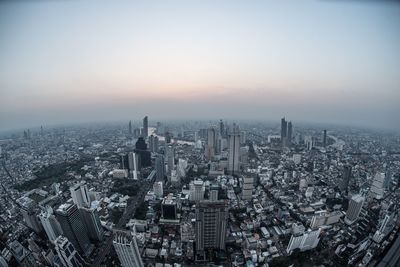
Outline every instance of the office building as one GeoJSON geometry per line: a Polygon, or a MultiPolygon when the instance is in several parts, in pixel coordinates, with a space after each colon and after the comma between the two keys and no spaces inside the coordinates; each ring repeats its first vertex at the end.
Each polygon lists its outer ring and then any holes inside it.
{"type": "Polygon", "coordinates": [[[292,142],[292,138],[293,130],[292,122],[290,122],[292,121],[288,122],[287,127],[287,137],[286,142],[287,146],[291,146],[292,142]]]}
{"type": "Polygon", "coordinates": [[[55,241],[55,249],[62,266],[67,267],[78,267],[89,266],[80,255],[71,242],[64,236],[59,236],[55,241]]]}
{"type": "Polygon", "coordinates": [[[43,228],[42,229],[41,223],[38,217],[39,210],[35,202],[30,198],[26,196],[25,196],[18,199],[17,202],[21,207],[21,213],[27,226],[35,232],[38,233],[42,232],[43,228]]]}
{"type": "Polygon", "coordinates": [[[327,130],[325,130],[327,129],[323,130],[323,146],[326,147],[327,145],[327,130]]]}
{"type": "Polygon", "coordinates": [[[215,128],[213,127],[209,127],[207,131],[207,142],[205,148],[205,158],[208,162],[209,161],[213,158],[214,158],[217,148],[217,132],[215,128]]]}
{"type": "Polygon", "coordinates": [[[243,177],[242,188],[242,199],[245,200],[251,200],[254,187],[254,177],[251,175],[246,175],[243,177]]]}
{"type": "Polygon", "coordinates": [[[130,119],[128,126],[128,132],[129,136],[132,136],[133,134],[132,122],[130,119]]]}
{"type": "Polygon", "coordinates": [[[385,173],[379,173],[379,172],[375,174],[370,190],[370,193],[373,198],[378,199],[382,199],[384,195],[384,187],[385,173]]]}
{"type": "Polygon", "coordinates": [[[159,154],[156,157],[155,161],[156,177],[156,181],[160,182],[164,182],[165,176],[165,166],[164,159],[163,155],[159,154]]]}
{"type": "Polygon", "coordinates": [[[284,117],[283,119],[282,117],[281,122],[281,138],[282,146],[286,146],[287,132],[287,122],[284,117]]]}
{"type": "Polygon", "coordinates": [[[139,159],[138,154],[137,154],[134,152],[129,152],[128,155],[128,173],[129,177],[135,179],[133,180],[138,180],[139,163],[139,159]]]}
{"type": "Polygon", "coordinates": [[[84,207],[89,207],[91,202],[90,199],[88,189],[86,183],[80,183],[70,187],[71,198],[72,197],[74,204],[75,204],[79,207],[77,208],[84,207]]]}
{"type": "Polygon", "coordinates": [[[347,195],[349,183],[351,178],[352,171],[352,167],[349,165],[345,165],[344,167],[343,165],[342,178],[339,184],[339,188],[342,193],[346,193],[347,195]]]}
{"type": "Polygon", "coordinates": [[[238,127],[234,125],[233,131],[229,134],[229,147],[228,168],[228,172],[232,174],[233,174],[239,171],[239,167],[240,167],[239,163],[240,155],[240,131],[238,127]]]}
{"type": "Polygon", "coordinates": [[[163,196],[163,182],[161,181],[156,181],[153,185],[153,189],[154,193],[158,198],[162,198],[163,196]]]}
{"type": "Polygon", "coordinates": [[[157,136],[153,135],[152,134],[149,138],[149,150],[154,153],[158,153],[159,147],[159,138],[157,136]]]}
{"type": "Polygon", "coordinates": [[[59,206],[55,213],[56,213],[56,217],[61,226],[64,236],[68,238],[68,239],[78,251],[83,252],[87,252],[90,247],[90,243],[87,229],[83,217],[76,204],[65,203],[59,206]]]}
{"type": "Polygon", "coordinates": [[[171,174],[171,172],[175,167],[175,151],[173,146],[171,145],[170,145],[166,147],[166,156],[167,168],[168,174],[171,174]]]}
{"type": "Polygon", "coordinates": [[[62,229],[60,225],[55,216],[51,207],[47,207],[47,209],[42,211],[39,216],[39,218],[45,231],[48,238],[51,242],[55,241],[57,237],[63,234],[62,229]]]}
{"type": "Polygon", "coordinates": [[[214,201],[205,200],[199,202],[196,206],[196,221],[195,225],[196,241],[196,247],[197,251],[203,251],[206,249],[225,249],[225,241],[227,224],[228,216],[228,206],[227,202],[222,200],[214,201]]]}
{"type": "Polygon", "coordinates": [[[310,250],[311,249],[315,248],[318,244],[320,239],[319,237],[320,233],[320,229],[312,231],[310,230],[301,234],[293,234],[291,237],[287,247],[287,254],[291,254],[293,250],[298,249],[302,251],[310,250]]]}
{"type": "Polygon", "coordinates": [[[145,116],[143,119],[143,129],[142,136],[145,138],[149,137],[148,136],[148,116],[145,116]]]}
{"type": "Polygon", "coordinates": [[[137,244],[135,233],[135,227],[133,227],[134,232],[130,232],[122,230],[114,230],[114,234],[113,245],[117,254],[122,267],[144,267],[138,245],[137,244]]]}
{"type": "Polygon", "coordinates": [[[163,220],[176,220],[177,218],[177,202],[175,197],[171,194],[170,194],[164,198],[162,202],[161,209],[161,215],[163,220]]]}
{"type": "Polygon", "coordinates": [[[362,195],[358,194],[353,196],[352,197],[349,202],[349,206],[347,212],[346,211],[345,223],[350,225],[351,224],[357,220],[361,211],[365,199],[362,195]]]}
{"type": "Polygon", "coordinates": [[[312,229],[316,229],[324,225],[329,225],[334,224],[340,221],[340,219],[343,215],[342,212],[338,211],[335,211],[330,213],[328,212],[321,212],[317,213],[312,217],[310,227],[312,229]]]}
{"type": "Polygon", "coordinates": [[[217,184],[212,184],[210,188],[209,200],[213,201],[217,201],[218,199],[219,189],[219,185],[217,184]]]}
{"type": "Polygon", "coordinates": [[[201,180],[195,180],[194,182],[190,184],[190,200],[195,202],[200,201],[204,199],[204,195],[205,191],[204,182],[201,180]]]}
{"type": "Polygon", "coordinates": [[[30,251],[23,246],[19,241],[15,240],[8,244],[8,246],[10,251],[12,255],[13,255],[19,266],[24,267],[34,267],[39,266],[36,261],[31,251],[30,251]]]}
{"type": "Polygon", "coordinates": [[[104,234],[104,230],[101,224],[100,220],[99,215],[96,209],[92,208],[81,208],[80,210],[82,214],[83,219],[85,223],[88,235],[90,240],[96,241],[100,241],[103,240],[104,234]]]}

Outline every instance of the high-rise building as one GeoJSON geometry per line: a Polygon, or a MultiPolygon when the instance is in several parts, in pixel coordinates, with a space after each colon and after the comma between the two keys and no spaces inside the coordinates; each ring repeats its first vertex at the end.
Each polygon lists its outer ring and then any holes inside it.
{"type": "Polygon", "coordinates": [[[287,146],[291,146],[292,142],[292,138],[293,130],[292,122],[290,122],[292,121],[288,122],[287,129],[287,138],[286,143],[287,141],[287,146]]]}
{"type": "Polygon", "coordinates": [[[88,265],[80,255],[73,245],[67,238],[63,236],[59,236],[55,241],[55,249],[62,265],[62,266],[67,267],[79,267],[88,266],[88,265]]]}
{"type": "Polygon", "coordinates": [[[96,241],[100,241],[103,240],[104,234],[104,230],[101,224],[100,220],[99,215],[96,209],[92,208],[81,208],[80,210],[82,214],[83,219],[85,223],[89,239],[96,241]]]}
{"type": "Polygon", "coordinates": [[[133,134],[132,122],[130,119],[128,126],[128,130],[129,136],[132,136],[133,134]]]}
{"type": "Polygon", "coordinates": [[[137,153],[139,157],[139,164],[138,169],[141,169],[141,167],[147,167],[151,166],[151,153],[148,151],[146,142],[145,141],[143,137],[139,137],[135,145],[135,153],[137,153]]]}
{"type": "Polygon", "coordinates": [[[287,134],[287,122],[284,117],[283,119],[282,117],[281,122],[281,141],[283,146],[285,146],[286,142],[287,134]]]}
{"type": "Polygon", "coordinates": [[[325,130],[327,129],[323,130],[323,146],[326,147],[327,145],[327,130],[325,130]]]}
{"type": "Polygon", "coordinates": [[[204,199],[205,188],[204,187],[204,182],[201,180],[195,180],[190,186],[190,200],[195,202],[200,201],[204,199]]]}
{"type": "Polygon", "coordinates": [[[84,207],[89,207],[91,202],[90,199],[89,194],[86,183],[80,183],[70,187],[71,198],[72,196],[73,202],[79,207],[77,208],[84,207]]]}
{"type": "Polygon", "coordinates": [[[319,237],[320,233],[320,229],[317,230],[305,232],[301,234],[292,234],[291,238],[287,247],[287,253],[289,254],[294,250],[298,248],[302,251],[310,250],[311,249],[315,248],[318,244],[320,239],[319,237]]]}
{"type": "Polygon", "coordinates": [[[232,174],[238,172],[239,170],[240,147],[240,132],[238,127],[234,126],[233,130],[229,135],[229,149],[228,168],[228,172],[232,174]]]}
{"type": "Polygon", "coordinates": [[[42,211],[39,216],[39,218],[45,231],[47,235],[49,240],[53,243],[59,235],[62,235],[62,229],[60,225],[55,216],[51,207],[47,207],[47,209],[42,211]]]}
{"type": "Polygon", "coordinates": [[[172,194],[170,194],[163,199],[161,207],[161,216],[163,220],[176,220],[177,218],[177,202],[175,196],[174,198],[172,194]]]}
{"type": "Polygon", "coordinates": [[[342,174],[342,178],[339,185],[339,188],[341,192],[346,193],[348,192],[348,188],[351,177],[352,171],[352,167],[349,165],[345,165],[343,168],[342,174]]]}
{"type": "Polygon", "coordinates": [[[196,238],[196,247],[197,251],[203,251],[206,249],[225,249],[225,241],[227,224],[228,216],[228,206],[227,202],[223,200],[215,201],[204,200],[199,202],[196,206],[196,222],[195,226],[196,238]]]}
{"type": "Polygon", "coordinates": [[[148,116],[145,116],[143,119],[143,137],[146,138],[148,137],[148,116]]]}
{"type": "Polygon", "coordinates": [[[385,173],[381,173],[377,172],[374,177],[370,190],[370,192],[371,196],[377,199],[382,199],[384,195],[384,187],[385,173]]]}
{"type": "Polygon", "coordinates": [[[81,213],[75,204],[66,203],[61,205],[56,211],[56,217],[61,226],[63,233],[74,246],[77,249],[81,252],[88,252],[90,245],[87,228],[83,219],[81,213]]]}
{"type": "Polygon", "coordinates": [[[133,180],[137,180],[138,179],[139,163],[138,154],[137,154],[134,152],[129,152],[128,155],[128,169],[129,177],[135,179],[133,180]]]}
{"type": "Polygon", "coordinates": [[[159,139],[158,137],[154,135],[150,135],[149,140],[149,150],[154,153],[158,153],[159,147],[159,139]]]}
{"type": "MultiPolygon", "coordinates": [[[[138,245],[136,240],[135,231],[131,232],[126,231],[122,230],[114,230],[114,236],[113,243],[115,250],[117,254],[122,267],[144,267],[138,245]]],[[[132,228],[135,230],[135,227],[132,228]]]]}
{"type": "Polygon", "coordinates": [[[42,227],[39,219],[38,216],[39,211],[37,206],[35,202],[30,198],[26,196],[25,196],[18,199],[17,202],[21,207],[21,212],[23,216],[25,222],[27,226],[37,233],[38,233],[42,232],[43,228],[42,227]]]}
{"type": "Polygon", "coordinates": [[[14,257],[18,263],[18,266],[25,267],[34,267],[38,266],[38,265],[32,253],[22,245],[19,241],[15,240],[9,244],[9,249],[11,253],[14,257]]]}
{"type": "Polygon", "coordinates": [[[357,220],[361,211],[365,199],[362,195],[358,194],[353,196],[352,197],[349,202],[348,210],[347,210],[345,219],[345,223],[350,225],[351,224],[357,220]]]}
{"type": "Polygon", "coordinates": [[[222,120],[222,118],[219,123],[219,129],[221,137],[224,138],[226,137],[226,133],[224,124],[222,120]]]}
{"type": "Polygon", "coordinates": [[[163,182],[161,181],[156,181],[153,185],[153,189],[154,193],[158,198],[162,198],[163,196],[163,182]]]}
{"type": "Polygon", "coordinates": [[[207,143],[205,147],[205,157],[207,161],[211,160],[215,155],[217,146],[217,132],[215,128],[213,127],[209,127],[207,131],[207,143]]]}
{"type": "Polygon", "coordinates": [[[242,190],[242,199],[245,200],[249,200],[252,198],[252,194],[254,187],[254,177],[251,175],[247,175],[243,177],[242,190]]]}
{"type": "Polygon", "coordinates": [[[156,157],[155,161],[156,177],[156,181],[163,182],[164,182],[165,176],[165,166],[164,159],[163,155],[159,154],[156,157]]]}
{"type": "Polygon", "coordinates": [[[218,199],[219,189],[219,185],[217,184],[212,184],[210,188],[209,200],[213,201],[217,201],[218,199]]]}
{"type": "Polygon", "coordinates": [[[168,171],[169,176],[170,175],[172,170],[175,168],[175,151],[173,146],[171,145],[170,145],[166,147],[166,159],[168,171]]]}

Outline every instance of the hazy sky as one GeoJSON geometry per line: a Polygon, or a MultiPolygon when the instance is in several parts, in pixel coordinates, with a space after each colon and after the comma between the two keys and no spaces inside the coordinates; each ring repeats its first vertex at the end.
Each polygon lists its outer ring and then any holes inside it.
{"type": "Polygon", "coordinates": [[[400,5],[394,1],[347,1],[343,0],[309,1],[140,1],[99,1],[80,0],[28,1],[0,1],[0,130],[51,124],[109,120],[127,120],[149,115],[150,119],[181,118],[246,118],[276,120],[285,115],[292,120],[338,123],[379,127],[400,128],[400,5]]]}

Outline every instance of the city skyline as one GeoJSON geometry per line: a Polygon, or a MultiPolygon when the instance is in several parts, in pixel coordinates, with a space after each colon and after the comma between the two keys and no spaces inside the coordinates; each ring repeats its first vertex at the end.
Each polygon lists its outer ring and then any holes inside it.
{"type": "Polygon", "coordinates": [[[250,5],[243,2],[210,1],[190,2],[113,3],[106,1],[24,1],[16,3],[5,1],[0,3],[0,35],[4,41],[0,45],[0,130],[17,129],[37,126],[96,121],[123,121],[146,114],[151,118],[164,119],[206,119],[213,118],[271,120],[284,115],[298,121],[364,126],[399,130],[400,64],[398,27],[400,23],[400,4],[391,1],[362,3],[358,1],[314,1],[278,3],[257,1],[250,5]]]}

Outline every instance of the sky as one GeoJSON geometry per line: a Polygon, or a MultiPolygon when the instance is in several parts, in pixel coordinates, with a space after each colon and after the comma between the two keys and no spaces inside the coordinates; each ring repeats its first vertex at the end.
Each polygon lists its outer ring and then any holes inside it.
{"type": "Polygon", "coordinates": [[[35,0],[0,1],[0,130],[79,122],[123,120],[136,119],[148,115],[151,120],[174,119],[228,119],[279,120],[282,115],[293,121],[301,121],[400,129],[400,1],[327,0],[283,1],[224,1],[169,1],[35,0]]]}

